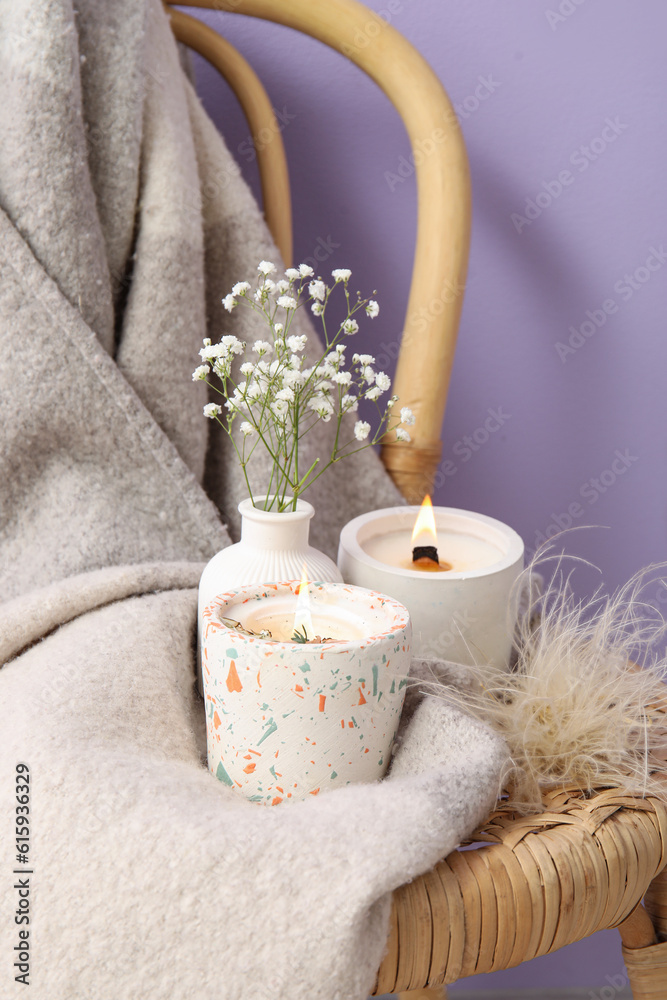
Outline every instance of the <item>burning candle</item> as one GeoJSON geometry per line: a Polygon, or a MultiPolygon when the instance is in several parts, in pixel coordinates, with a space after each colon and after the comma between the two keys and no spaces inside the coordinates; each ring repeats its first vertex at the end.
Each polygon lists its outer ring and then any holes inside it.
{"type": "Polygon", "coordinates": [[[345,581],[361,586],[374,587],[394,596],[409,608],[413,624],[413,647],[416,655],[465,663],[508,664],[511,649],[512,631],[516,613],[511,589],[523,566],[523,541],[510,527],[487,516],[452,508],[432,507],[428,496],[421,508],[405,507],[375,511],[356,518],[347,524],[341,534],[338,563],[345,581]]]}
{"type": "MultiPolygon", "coordinates": [[[[240,623],[246,630],[259,635],[267,641],[292,642],[321,640],[334,641],[360,639],[367,631],[366,623],[356,607],[347,603],[336,604],[335,593],[319,587],[311,601],[311,586],[304,566],[300,583],[294,594],[292,590],[268,601],[262,597],[244,601],[239,609],[240,623]]],[[[232,618],[236,605],[230,605],[229,611],[232,618]]]]}
{"type": "Polygon", "coordinates": [[[502,558],[504,550],[491,540],[481,538],[477,535],[453,530],[437,529],[433,506],[427,494],[411,528],[394,530],[383,534],[371,535],[363,544],[364,552],[381,563],[421,572],[439,573],[448,572],[467,572],[490,566],[502,558]]]}
{"type": "Polygon", "coordinates": [[[387,768],[403,702],[409,669],[411,626],[407,609],[391,597],[344,584],[300,582],[250,585],[217,597],[203,612],[202,656],[209,770],[222,781],[258,803],[277,804],[356,781],[372,781],[382,777],[387,768]]]}

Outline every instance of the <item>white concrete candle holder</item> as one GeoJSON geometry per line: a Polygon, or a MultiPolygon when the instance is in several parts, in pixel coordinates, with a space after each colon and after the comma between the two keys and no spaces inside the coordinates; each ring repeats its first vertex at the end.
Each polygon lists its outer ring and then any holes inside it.
{"type": "Polygon", "coordinates": [[[443,659],[463,663],[507,665],[510,656],[516,609],[510,599],[513,585],[523,567],[524,544],[518,534],[505,524],[487,516],[453,508],[434,507],[440,559],[450,563],[453,569],[446,571],[424,572],[411,567],[412,548],[411,533],[420,508],[407,506],[369,512],[350,521],[341,532],[338,565],[346,582],[390,594],[409,609],[413,627],[413,652],[415,656],[443,659]]]}
{"type": "Polygon", "coordinates": [[[272,805],[357,781],[373,781],[385,775],[403,703],[410,660],[411,626],[407,609],[391,598],[365,589],[334,583],[310,584],[310,607],[314,628],[324,641],[302,643],[291,641],[297,604],[298,582],[248,586],[216,597],[203,612],[202,656],[209,770],[221,780],[254,801],[272,805]],[[263,638],[256,634],[265,629],[287,641],[263,638]]]}

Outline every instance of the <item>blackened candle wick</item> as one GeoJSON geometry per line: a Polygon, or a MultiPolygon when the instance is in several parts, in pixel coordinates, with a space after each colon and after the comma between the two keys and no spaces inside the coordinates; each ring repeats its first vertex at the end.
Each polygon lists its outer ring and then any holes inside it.
{"type": "Polygon", "coordinates": [[[413,563],[424,558],[432,561],[439,565],[439,560],[437,548],[434,546],[417,546],[413,548],[412,559],[413,563]]]}

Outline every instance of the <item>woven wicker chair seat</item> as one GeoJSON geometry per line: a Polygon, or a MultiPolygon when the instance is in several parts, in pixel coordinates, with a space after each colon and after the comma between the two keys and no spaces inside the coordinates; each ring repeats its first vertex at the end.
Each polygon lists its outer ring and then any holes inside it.
{"type": "MultiPolygon", "coordinates": [[[[473,843],[447,857],[430,872],[399,889],[394,895],[388,951],[379,971],[376,994],[416,990],[477,974],[509,968],[584,938],[596,931],[625,924],[641,923],[640,937],[622,936],[636,951],[623,950],[627,965],[635,956],[637,969],[630,974],[636,1000],[667,996],[667,956],[639,946],[653,942],[650,919],[638,904],[667,862],[667,807],[659,800],[634,798],[610,788],[583,798],[574,787],[545,793],[542,814],[523,817],[503,808],[493,813],[472,838],[473,843]],[[647,979],[646,991],[635,979],[647,979]]],[[[667,922],[667,892],[658,878],[646,903],[654,919],[667,922]]],[[[651,946],[667,952],[667,945],[651,946]]]]}

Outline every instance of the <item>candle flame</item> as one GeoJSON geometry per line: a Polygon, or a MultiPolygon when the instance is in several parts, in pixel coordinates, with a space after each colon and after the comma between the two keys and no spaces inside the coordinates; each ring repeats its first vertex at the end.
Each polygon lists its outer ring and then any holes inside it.
{"type": "Polygon", "coordinates": [[[310,593],[306,562],[304,560],[302,571],[301,581],[299,585],[294,623],[294,632],[305,630],[309,639],[313,638],[315,634],[311,615],[310,602],[310,593]]]}
{"type": "Polygon", "coordinates": [[[431,499],[428,493],[424,498],[419,512],[416,519],[412,535],[412,544],[413,548],[417,545],[427,545],[437,547],[437,537],[435,519],[431,499]]]}

